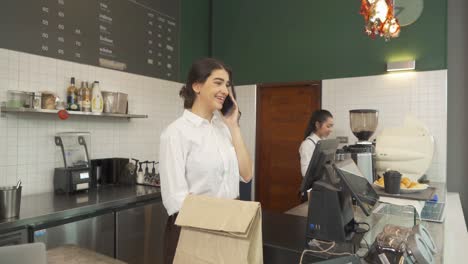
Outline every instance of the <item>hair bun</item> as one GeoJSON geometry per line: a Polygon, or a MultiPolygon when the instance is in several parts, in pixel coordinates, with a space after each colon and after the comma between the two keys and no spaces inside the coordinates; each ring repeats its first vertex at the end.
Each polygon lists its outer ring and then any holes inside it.
{"type": "Polygon", "coordinates": [[[180,88],[179,96],[183,98],[186,98],[188,94],[188,92],[186,86],[187,85],[183,85],[181,89],[180,88]]]}

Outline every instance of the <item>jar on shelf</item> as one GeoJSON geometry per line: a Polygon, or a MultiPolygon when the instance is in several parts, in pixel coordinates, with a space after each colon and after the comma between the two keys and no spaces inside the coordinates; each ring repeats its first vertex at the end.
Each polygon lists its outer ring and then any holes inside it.
{"type": "Polygon", "coordinates": [[[55,110],[56,108],[56,101],[57,97],[54,93],[50,92],[42,92],[41,95],[41,101],[42,109],[55,110]]]}
{"type": "Polygon", "coordinates": [[[7,93],[7,107],[14,108],[32,108],[33,106],[33,102],[34,94],[33,92],[29,92],[12,90],[8,90],[7,93]]]}

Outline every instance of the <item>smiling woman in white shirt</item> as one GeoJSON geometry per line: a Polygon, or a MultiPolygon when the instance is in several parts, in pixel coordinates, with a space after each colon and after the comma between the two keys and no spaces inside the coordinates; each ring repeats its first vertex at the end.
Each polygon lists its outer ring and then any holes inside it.
{"type": "Polygon", "coordinates": [[[235,99],[232,95],[232,72],[221,62],[211,58],[205,58],[195,62],[190,69],[186,84],[181,88],[180,95],[184,100],[184,114],[168,126],[161,135],[160,142],[160,167],[162,200],[169,216],[166,227],[165,240],[165,263],[172,263],[180,232],[180,228],[174,225],[175,220],[185,198],[188,194],[205,195],[216,197],[234,199],[239,198],[239,181],[248,182],[252,179],[253,171],[252,163],[240,131],[239,124],[240,113],[235,99]],[[223,115],[219,112],[230,99],[232,108],[223,115]]]}
{"type": "Polygon", "coordinates": [[[313,154],[316,145],[319,140],[326,139],[330,135],[333,130],[334,122],[332,114],[326,110],[316,110],[311,116],[307,127],[305,131],[304,139],[300,146],[299,151],[300,155],[301,171],[302,176],[304,177],[313,154]]]}

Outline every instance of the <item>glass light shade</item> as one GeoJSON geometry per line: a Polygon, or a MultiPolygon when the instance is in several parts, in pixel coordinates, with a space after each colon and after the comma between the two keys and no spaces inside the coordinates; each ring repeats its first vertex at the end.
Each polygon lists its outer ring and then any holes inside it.
{"type": "Polygon", "coordinates": [[[374,10],[375,14],[369,19],[373,22],[377,19],[381,20],[380,21],[380,22],[384,22],[387,18],[388,12],[388,6],[385,0],[378,0],[375,4],[374,10]]]}

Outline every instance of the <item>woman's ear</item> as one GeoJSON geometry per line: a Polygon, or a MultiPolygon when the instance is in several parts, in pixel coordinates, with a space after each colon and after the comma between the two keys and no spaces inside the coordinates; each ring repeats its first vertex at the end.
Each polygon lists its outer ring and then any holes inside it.
{"type": "Polygon", "coordinates": [[[315,131],[319,130],[321,126],[320,122],[316,121],[315,124],[315,131]]]}
{"type": "Polygon", "coordinates": [[[192,88],[196,94],[200,94],[201,89],[202,85],[201,83],[194,83],[192,86],[192,88]]]}

